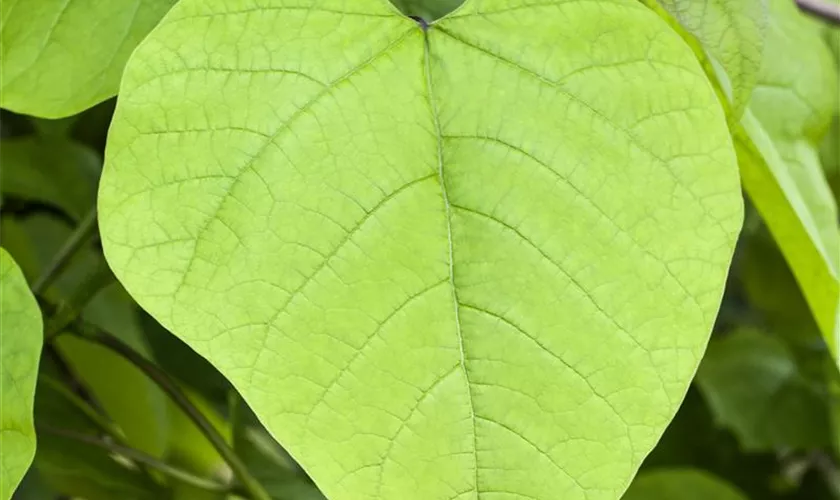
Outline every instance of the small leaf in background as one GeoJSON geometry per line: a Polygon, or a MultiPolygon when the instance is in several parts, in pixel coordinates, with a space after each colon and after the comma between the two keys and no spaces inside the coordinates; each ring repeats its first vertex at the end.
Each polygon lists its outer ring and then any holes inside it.
{"type": "Polygon", "coordinates": [[[0,71],[3,75],[0,85],[0,106],[16,112],[47,118],[59,118],[76,114],[116,94],[125,62],[136,46],[150,32],[176,0],[136,0],[130,3],[114,1],[88,0],[4,0],[0,7],[0,71]]]}
{"type": "Polygon", "coordinates": [[[660,4],[687,30],[699,40],[709,55],[723,70],[724,80],[732,106],[733,118],[737,119],[746,107],[757,83],[763,59],[765,44],[765,31],[768,23],[767,0],[659,0],[660,4]]]}
{"type": "Polygon", "coordinates": [[[831,188],[834,194],[835,201],[840,200],[840,110],[833,118],[830,128],[824,139],[820,149],[820,158],[831,188]]]}
{"type": "MultiPolygon", "coordinates": [[[[107,414],[117,422],[125,433],[127,442],[133,446],[154,456],[161,457],[165,454],[170,431],[167,398],[157,386],[140,370],[130,362],[99,345],[65,334],[56,339],[56,344],[82,383],[91,390],[107,414]],[[137,411],[138,406],[145,409],[141,412],[137,411]]],[[[83,317],[88,321],[114,334],[141,354],[149,358],[150,352],[138,323],[134,305],[126,293],[118,284],[114,283],[100,292],[84,310],[83,317]]]]}
{"type": "Polygon", "coordinates": [[[783,448],[803,449],[832,445],[829,407],[826,401],[826,388],[817,386],[802,376],[793,355],[782,342],[766,334],[752,330],[740,330],[711,342],[697,375],[697,382],[711,408],[716,422],[734,432],[746,450],[759,451],[783,448]]]}
{"type": "Polygon", "coordinates": [[[268,0],[237,12],[221,1],[181,0],[133,55],[127,67],[109,139],[99,201],[103,246],[110,265],[137,302],[225,374],[270,431],[310,474],[327,498],[446,499],[498,490],[536,499],[617,498],[680,404],[709,336],[742,218],[742,196],[725,116],[693,53],[670,27],[641,4],[518,0],[470,2],[425,31],[382,0],[323,0],[304,8],[293,0],[268,0]]]}
{"type": "MultiPolygon", "coordinates": [[[[172,401],[167,401],[170,431],[171,435],[167,449],[166,458],[167,462],[180,466],[185,469],[203,476],[213,477],[224,483],[230,479],[231,472],[217,451],[189,418],[172,401]]],[[[193,404],[207,419],[225,440],[230,444],[232,431],[229,424],[211,404],[205,400],[202,395],[187,387],[182,387],[183,391],[193,404]]]]}
{"type": "Polygon", "coordinates": [[[74,394],[74,389],[61,382],[64,375],[49,355],[45,359],[39,379],[35,407],[36,424],[39,428],[39,445],[35,460],[39,480],[66,495],[78,496],[90,500],[138,499],[158,500],[163,497],[161,489],[151,478],[135,468],[128,467],[126,463],[116,460],[107,450],[56,434],[55,430],[75,433],[82,436],[99,437],[103,434],[102,416],[97,416],[96,411],[78,395],[74,394]]]}
{"type": "Polygon", "coordinates": [[[771,325],[777,333],[784,334],[788,343],[810,344],[812,350],[822,346],[824,350],[826,343],[819,334],[819,329],[800,288],[777,244],[765,226],[761,225],[749,234],[742,235],[741,243],[742,253],[737,272],[742,283],[744,293],[752,308],[762,314],[762,325],[771,325]]]}
{"type": "Polygon", "coordinates": [[[135,469],[131,469],[118,462],[101,448],[64,437],[43,432],[38,435],[43,441],[36,457],[36,468],[50,487],[65,494],[88,500],[112,500],[119,499],[142,500],[161,500],[165,493],[161,487],[135,469]]]}
{"type": "Polygon", "coordinates": [[[81,115],[74,115],[63,118],[55,119],[36,118],[32,118],[32,123],[38,134],[43,137],[56,137],[60,138],[69,136],[80,116],[81,115]]]}
{"type": "Polygon", "coordinates": [[[32,295],[22,272],[6,250],[0,247],[0,347],[0,426],[0,500],[8,500],[29,468],[36,450],[36,437],[33,422],[34,396],[43,337],[41,313],[38,304],[32,295]]]}
{"type": "Polygon", "coordinates": [[[31,467],[18,488],[14,494],[14,500],[40,500],[55,499],[59,496],[47,483],[43,478],[36,467],[31,467]]]}
{"type": "Polygon", "coordinates": [[[709,473],[698,469],[680,468],[673,469],[655,469],[639,474],[621,500],[748,500],[748,498],[731,485],[709,473]]]}
{"type": "Polygon", "coordinates": [[[96,191],[102,160],[95,152],[82,145],[61,137],[38,137],[31,136],[4,140],[0,149],[0,189],[3,197],[12,197],[52,205],[61,210],[76,221],[81,220],[86,212],[95,205],[96,191]]]}

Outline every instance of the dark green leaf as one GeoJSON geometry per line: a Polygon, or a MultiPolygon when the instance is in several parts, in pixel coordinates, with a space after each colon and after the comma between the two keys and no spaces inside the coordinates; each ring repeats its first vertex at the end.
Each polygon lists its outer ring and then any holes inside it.
{"type": "Polygon", "coordinates": [[[752,330],[737,331],[711,343],[697,375],[697,383],[709,403],[715,419],[719,424],[732,430],[738,437],[743,447],[748,450],[773,450],[781,448],[795,448],[802,449],[830,445],[832,436],[829,408],[826,399],[827,391],[803,377],[793,355],[782,342],[766,334],[752,330]]]}
{"type": "Polygon", "coordinates": [[[87,147],[60,137],[28,137],[3,140],[0,146],[0,185],[3,195],[50,204],[62,210],[73,219],[79,220],[95,205],[97,184],[101,166],[101,158],[87,147]]]}
{"type": "Polygon", "coordinates": [[[638,476],[621,500],[748,500],[745,496],[732,486],[710,474],[701,470],[693,469],[661,469],[643,473],[638,476]]]}

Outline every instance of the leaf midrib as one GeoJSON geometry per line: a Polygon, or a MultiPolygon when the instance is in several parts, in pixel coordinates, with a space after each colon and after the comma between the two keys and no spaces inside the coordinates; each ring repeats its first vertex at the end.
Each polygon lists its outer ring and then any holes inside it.
{"type": "Polygon", "coordinates": [[[426,80],[427,96],[436,136],[439,184],[441,189],[447,233],[449,283],[453,301],[456,331],[460,358],[459,363],[464,375],[466,385],[473,436],[474,488],[477,499],[479,495],[478,476],[477,437],[475,408],[472,391],[472,386],[466,364],[466,360],[460,315],[460,304],[455,283],[454,272],[454,249],[452,233],[452,207],[449,201],[444,172],[443,145],[443,135],[438,111],[434,95],[431,73],[431,48],[428,28],[424,30],[424,69],[426,80]]]}

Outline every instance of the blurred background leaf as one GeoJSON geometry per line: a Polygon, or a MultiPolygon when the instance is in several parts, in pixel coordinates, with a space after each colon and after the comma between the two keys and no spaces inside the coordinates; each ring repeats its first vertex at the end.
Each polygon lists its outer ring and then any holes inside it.
{"type": "Polygon", "coordinates": [[[747,500],[746,496],[724,481],[704,471],[692,469],[663,469],[659,470],[652,470],[639,475],[622,499],[624,500],[747,500]]]}
{"type": "Polygon", "coordinates": [[[734,432],[745,451],[770,451],[787,448],[802,449],[831,445],[831,424],[826,388],[817,386],[802,375],[793,356],[781,341],[756,330],[742,328],[712,342],[707,351],[697,375],[697,383],[709,404],[716,423],[734,432]]]}

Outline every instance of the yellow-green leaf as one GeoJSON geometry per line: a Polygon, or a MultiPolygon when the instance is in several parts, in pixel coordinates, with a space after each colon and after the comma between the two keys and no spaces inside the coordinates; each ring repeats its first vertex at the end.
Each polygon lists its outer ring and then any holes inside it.
{"type": "Polygon", "coordinates": [[[116,94],[125,63],[136,46],[157,23],[176,0],[135,0],[127,1],[77,0],[4,0],[0,6],[0,106],[21,113],[50,118],[64,117],[78,113],[116,94]]]}
{"type": "Polygon", "coordinates": [[[689,48],[658,16],[637,2],[471,0],[426,30],[385,0],[267,0],[256,5],[225,0],[181,0],[137,50],[128,64],[110,136],[99,201],[103,245],[110,265],[134,298],[167,328],[208,359],[231,381],[275,438],[304,466],[328,499],[467,500],[505,492],[537,500],[616,500],[679,406],[709,338],[741,219],[742,201],[734,153],[723,113],[711,86],[689,48]]]}
{"type": "Polygon", "coordinates": [[[22,272],[5,249],[0,249],[0,499],[9,500],[32,462],[36,446],[36,439],[33,418],[34,395],[43,338],[41,313],[37,303],[30,291],[22,272]]]}

